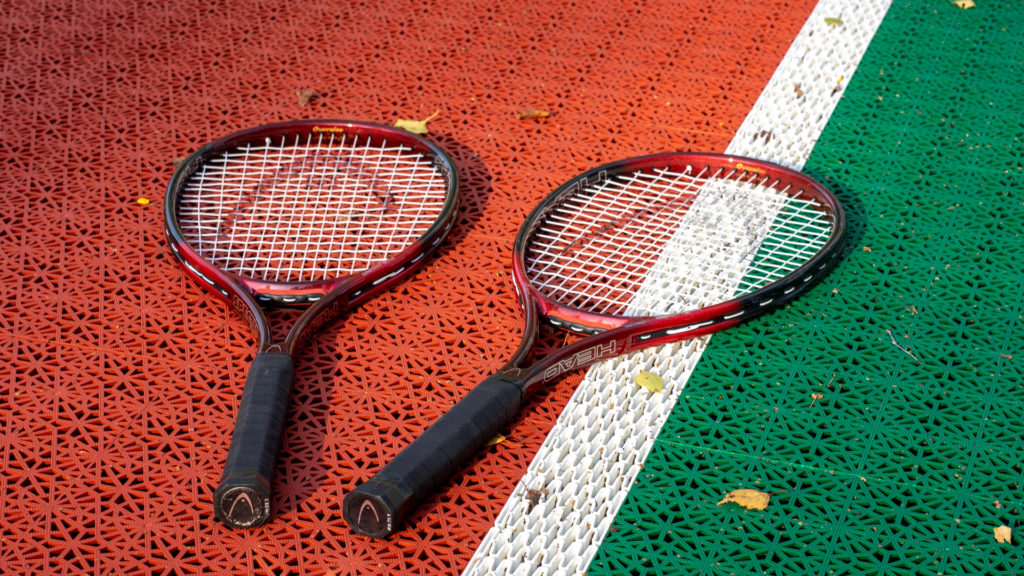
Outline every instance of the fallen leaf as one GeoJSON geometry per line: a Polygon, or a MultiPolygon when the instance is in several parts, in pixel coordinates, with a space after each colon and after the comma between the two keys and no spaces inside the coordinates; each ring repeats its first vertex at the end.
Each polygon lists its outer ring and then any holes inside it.
{"type": "Polygon", "coordinates": [[[797,97],[802,98],[804,94],[799,83],[794,83],[793,87],[797,97]]]}
{"type": "Polygon", "coordinates": [[[843,78],[841,75],[839,78],[839,82],[836,82],[836,86],[831,94],[835,96],[836,92],[840,92],[843,91],[843,78]]]}
{"type": "Polygon", "coordinates": [[[528,489],[526,493],[526,499],[529,503],[528,508],[528,512],[532,510],[539,502],[541,498],[549,493],[548,490],[544,489],[537,490],[535,489],[528,489]]]}
{"type": "Polygon", "coordinates": [[[1002,525],[993,529],[995,540],[1000,543],[1011,543],[1012,529],[1008,526],[1002,525]]]}
{"type": "Polygon", "coordinates": [[[485,446],[494,446],[503,442],[507,439],[504,435],[498,434],[487,442],[485,446]]]}
{"type": "Polygon", "coordinates": [[[172,159],[171,163],[174,168],[179,168],[180,166],[184,164],[184,163],[187,158],[185,157],[181,157],[173,159],[172,159]]]}
{"type": "Polygon", "coordinates": [[[663,378],[656,374],[646,371],[642,371],[634,377],[634,382],[641,387],[656,393],[661,392],[664,388],[664,383],[663,378]]]}
{"type": "Polygon", "coordinates": [[[144,197],[140,197],[136,199],[137,204],[145,206],[149,204],[150,200],[144,197]]]}
{"type": "Polygon", "coordinates": [[[394,126],[414,134],[421,135],[428,134],[427,123],[439,115],[439,111],[436,111],[435,113],[423,120],[419,121],[403,119],[397,120],[394,126]]]}
{"type": "Polygon", "coordinates": [[[959,8],[966,9],[975,8],[975,0],[953,0],[952,4],[959,8]]]}
{"type": "Polygon", "coordinates": [[[770,494],[756,490],[750,489],[738,489],[730,492],[720,501],[716,504],[720,505],[724,503],[735,503],[747,509],[756,510],[763,510],[767,508],[770,498],[770,494]]]}
{"type": "Polygon", "coordinates": [[[843,21],[841,18],[833,17],[825,17],[825,24],[834,27],[843,25],[843,21]]]}
{"type": "Polygon", "coordinates": [[[533,119],[548,118],[551,114],[549,111],[541,109],[531,108],[527,108],[520,111],[518,115],[518,119],[522,120],[527,119],[533,119]]]}
{"type": "Polygon", "coordinates": [[[306,106],[319,96],[319,93],[310,88],[303,88],[296,91],[298,106],[302,107],[306,106]]]}

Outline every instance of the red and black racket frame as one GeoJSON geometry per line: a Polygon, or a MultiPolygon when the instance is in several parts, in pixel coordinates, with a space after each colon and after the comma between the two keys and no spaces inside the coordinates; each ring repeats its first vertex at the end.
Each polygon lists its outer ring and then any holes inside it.
{"type": "Polygon", "coordinates": [[[323,325],[397,284],[416,271],[441,244],[455,223],[458,203],[458,177],[453,161],[442,148],[426,139],[388,126],[362,122],[331,120],[302,120],[260,126],[235,133],[200,148],[186,159],[172,177],[165,199],[166,236],[172,252],[189,276],[223,300],[244,319],[258,339],[257,352],[250,369],[243,392],[221,483],[214,495],[214,514],[232,528],[250,528],[263,524],[271,514],[271,484],[293,377],[293,356],[323,325]],[[383,263],[356,274],[317,282],[274,282],[244,277],[221,270],[208,262],[186,241],[175,213],[179,193],[189,177],[210,157],[261,138],[281,138],[310,132],[339,132],[360,136],[388,136],[431,158],[446,178],[446,199],[438,218],[428,230],[401,252],[383,263]],[[306,307],[283,340],[274,342],[264,306],[306,307]],[[234,509],[238,499],[245,500],[245,508],[234,509]]]}
{"type": "Polygon", "coordinates": [[[527,218],[515,240],[512,266],[514,282],[526,322],[525,332],[528,336],[501,372],[516,376],[524,381],[524,392],[527,396],[538,386],[565,373],[587,367],[602,359],[649,347],[690,339],[728,329],[788,303],[825,275],[840,257],[846,238],[845,212],[835,196],[823,185],[803,174],[775,164],[739,156],[708,153],[666,153],[633,158],[592,169],[557,189],[540,203],[527,218]],[[527,270],[527,251],[530,237],[543,218],[566,197],[576,193],[593,181],[604,181],[617,174],[626,174],[678,163],[679,156],[685,156],[692,165],[735,170],[745,175],[733,178],[739,180],[751,178],[775,183],[776,188],[817,203],[832,220],[833,227],[830,235],[816,256],[779,281],[720,304],[682,314],[654,317],[635,317],[604,315],[564,306],[545,295],[529,282],[527,270]],[[526,367],[541,318],[553,326],[590,337],[565,347],[555,354],[526,367]]]}
{"type": "Polygon", "coordinates": [[[595,181],[603,181],[614,174],[678,164],[680,154],[668,153],[634,158],[601,166],[584,173],[556,189],[533,210],[520,229],[513,248],[512,265],[514,281],[525,322],[522,343],[504,367],[478,385],[371,479],[346,496],[342,512],[347,523],[358,533],[381,539],[396,531],[410,511],[487,442],[511,423],[522,406],[537,387],[566,373],[588,367],[598,361],[646,348],[719,332],[784,305],[823,277],[841,256],[846,236],[845,213],[833,194],[821,184],[796,171],[754,159],[710,153],[684,153],[690,163],[739,170],[747,177],[787,184],[796,183],[787,191],[818,202],[834,223],[831,234],[817,255],[781,280],[733,300],[688,313],[657,317],[618,317],[597,314],[560,305],[532,286],[528,278],[526,261],[530,236],[545,216],[564,199],[595,181]],[[588,336],[532,364],[528,364],[542,319],[559,328],[588,336]]]}

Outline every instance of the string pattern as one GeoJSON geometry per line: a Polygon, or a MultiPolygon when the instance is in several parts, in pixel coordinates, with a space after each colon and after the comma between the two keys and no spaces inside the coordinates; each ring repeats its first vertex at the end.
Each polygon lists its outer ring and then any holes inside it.
{"type": "Polygon", "coordinates": [[[687,168],[644,170],[604,179],[562,199],[535,228],[527,248],[527,272],[532,284],[547,296],[563,305],[599,314],[640,316],[682,313],[757,290],[787,275],[814,256],[826,242],[834,227],[823,207],[776,181],[743,172],[687,168]],[[698,270],[694,271],[694,262],[701,262],[698,270]]]}
{"type": "Polygon", "coordinates": [[[220,269],[245,277],[272,282],[318,282],[360,272],[390,259],[428,231],[443,209],[447,193],[446,177],[432,159],[403,145],[387,143],[386,139],[323,132],[284,136],[227,150],[206,160],[183,184],[175,211],[185,239],[204,259],[220,269]]]}

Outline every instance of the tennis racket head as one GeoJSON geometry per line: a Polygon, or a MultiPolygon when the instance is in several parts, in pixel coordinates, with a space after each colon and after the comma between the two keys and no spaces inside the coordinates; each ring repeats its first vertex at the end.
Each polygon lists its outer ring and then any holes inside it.
{"type": "Polygon", "coordinates": [[[307,305],[334,291],[346,293],[352,305],[412,270],[423,256],[438,245],[452,225],[457,205],[457,175],[452,161],[439,146],[406,131],[378,124],[332,120],[304,120],[267,125],[244,130],[206,145],[187,158],[171,178],[165,205],[166,232],[172,251],[192,277],[226,300],[241,291],[263,304],[307,305]]]}
{"type": "Polygon", "coordinates": [[[555,326],[588,335],[628,326],[637,334],[625,345],[632,349],[717,331],[787,303],[825,273],[840,252],[845,238],[845,216],[839,201],[824,185],[797,171],[756,159],[705,153],[668,153],[629,159],[595,168],[560,186],[531,212],[516,238],[513,262],[514,279],[524,307],[536,306],[539,315],[555,326]]]}

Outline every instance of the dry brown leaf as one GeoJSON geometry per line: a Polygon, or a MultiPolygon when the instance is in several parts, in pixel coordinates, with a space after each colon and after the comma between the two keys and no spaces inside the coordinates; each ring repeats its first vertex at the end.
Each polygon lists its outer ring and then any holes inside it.
{"type": "Polygon", "coordinates": [[[527,119],[533,119],[548,118],[551,114],[549,111],[541,109],[531,108],[527,108],[519,111],[518,119],[522,120],[527,119]]]}
{"type": "Polygon", "coordinates": [[[756,510],[763,510],[767,508],[770,498],[770,494],[756,490],[750,489],[738,489],[730,492],[720,501],[717,503],[719,506],[725,503],[735,503],[747,509],[756,510]]]}
{"type": "Polygon", "coordinates": [[[310,88],[303,88],[296,91],[298,106],[302,107],[306,106],[319,96],[319,93],[310,88]]]}
{"type": "Polygon", "coordinates": [[[549,491],[545,489],[535,490],[537,489],[528,489],[526,493],[526,498],[528,502],[528,512],[532,510],[539,502],[541,498],[549,493],[549,491]]]}
{"type": "Polygon", "coordinates": [[[646,371],[642,371],[634,377],[634,382],[641,387],[656,393],[661,392],[664,388],[664,383],[663,378],[656,374],[646,371]]]}
{"type": "Polygon", "coordinates": [[[993,529],[995,541],[997,542],[1002,543],[1011,543],[1012,529],[1008,526],[1002,525],[993,529]]]}
{"type": "Polygon", "coordinates": [[[400,119],[395,122],[394,126],[414,134],[421,135],[426,135],[428,132],[427,123],[439,115],[439,111],[436,111],[435,113],[423,120],[419,121],[414,120],[400,119]]]}
{"type": "Polygon", "coordinates": [[[953,0],[952,4],[958,8],[967,9],[973,8],[976,6],[974,0],[953,0]]]}

